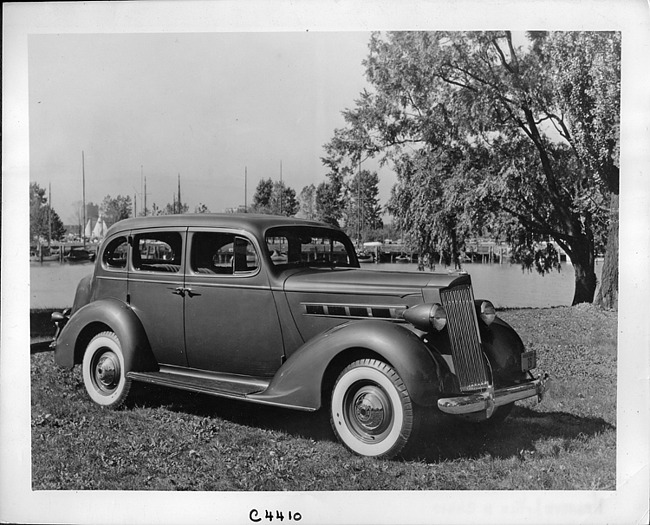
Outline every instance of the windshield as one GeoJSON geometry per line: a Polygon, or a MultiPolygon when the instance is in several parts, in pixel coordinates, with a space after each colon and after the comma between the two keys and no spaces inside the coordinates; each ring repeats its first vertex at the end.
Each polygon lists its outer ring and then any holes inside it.
{"type": "Polygon", "coordinates": [[[358,267],[358,261],[353,247],[347,236],[341,231],[315,227],[294,226],[273,228],[266,233],[266,243],[273,266],[346,267],[358,267]]]}

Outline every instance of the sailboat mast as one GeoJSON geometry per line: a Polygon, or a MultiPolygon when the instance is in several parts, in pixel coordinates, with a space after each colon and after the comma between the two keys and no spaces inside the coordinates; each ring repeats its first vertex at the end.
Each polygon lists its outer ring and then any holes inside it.
{"type": "Polygon", "coordinates": [[[86,213],[85,194],[85,165],[84,152],[82,149],[82,195],[83,217],[83,221],[81,227],[82,239],[84,247],[86,243],[85,238],[86,213]]]}
{"type": "Polygon", "coordinates": [[[180,173],[179,175],[178,173],[178,214],[182,214],[181,195],[180,175],[180,173]]]}
{"type": "MultiPolygon", "coordinates": [[[[140,194],[142,195],[144,194],[143,171],[143,165],[141,165],[141,190],[140,194]]],[[[135,207],[134,205],[135,213],[134,211],[134,216],[137,217],[137,203],[134,197],[134,203],[136,203],[135,207]]],[[[137,192],[136,190],[136,194],[137,196],[137,192]]]]}
{"type": "Polygon", "coordinates": [[[357,237],[359,245],[361,245],[361,185],[361,161],[359,156],[358,168],[357,193],[357,228],[358,232],[357,237]]]}
{"type": "Polygon", "coordinates": [[[51,214],[51,206],[52,208],[51,199],[51,183],[49,183],[48,192],[48,248],[50,248],[51,242],[52,233],[51,214]]]}

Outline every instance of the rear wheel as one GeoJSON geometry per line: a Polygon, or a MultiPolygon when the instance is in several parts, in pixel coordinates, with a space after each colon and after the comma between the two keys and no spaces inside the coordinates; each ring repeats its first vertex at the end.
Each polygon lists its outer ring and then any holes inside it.
{"type": "Polygon", "coordinates": [[[131,385],[131,380],[127,378],[124,365],[124,358],[120,343],[115,333],[108,331],[97,334],[89,343],[84,354],[82,365],[82,373],[85,387],[92,400],[101,405],[112,408],[117,408],[123,404],[129,393],[131,385]]]}
{"type": "Polygon", "coordinates": [[[407,444],[414,433],[418,422],[415,416],[415,410],[406,387],[397,373],[391,366],[379,360],[373,359],[363,359],[352,363],[344,369],[337,380],[333,389],[331,403],[331,424],[339,440],[352,452],[364,456],[389,458],[398,454],[407,444]]]}

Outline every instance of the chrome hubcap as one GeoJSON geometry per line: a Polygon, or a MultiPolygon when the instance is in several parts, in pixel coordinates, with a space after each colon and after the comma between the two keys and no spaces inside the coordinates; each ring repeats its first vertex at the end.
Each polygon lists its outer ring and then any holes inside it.
{"type": "Polygon", "coordinates": [[[359,423],[370,430],[378,428],[384,420],[384,406],[383,406],[380,398],[373,392],[366,392],[358,396],[355,401],[354,412],[356,418],[359,423]]]}
{"type": "Polygon", "coordinates": [[[346,419],[349,427],[363,442],[374,443],[381,441],[390,429],[393,418],[392,406],[386,392],[375,384],[365,384],[355,390],[351,390],[346,398],[346,419]]]}
{"type": "Polygon", "coordinates": [[[120,375],[120,368],[119,361],[114,353],[109,351],[101,355],[97,361],[95,368],[95,382],[99,389],[106,392],[114,390],[119,383],[120,375]]]}

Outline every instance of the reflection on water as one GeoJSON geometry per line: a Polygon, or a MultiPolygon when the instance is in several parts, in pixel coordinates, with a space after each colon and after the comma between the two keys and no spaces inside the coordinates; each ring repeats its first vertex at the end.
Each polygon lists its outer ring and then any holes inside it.
{"type": "MultiPolygon", "coordinates": [[[[574,291],[574,273],[571,264],[563,264],[561,271],[541,276],[534,272],[522,272],[520,265],[476,264],[465,264],[463,269],[471,275],[476,298],[489,299],[498,307],[544,307],[570,305],[574,291]]],[[[31,281],[30,292],[30,300],[31,308],[59,308],[71,306],[77,284],[81,278],[91,273],[93,269],[93,263],[62,264],[53,262],[51,263],[31,263],[30,274],[31,281]]],[[[361,268],[379,271],[384,270],[417,272],[417,264],[363,264],[361,268]]],[[[448,272],[447,268],[436,266],[436,272],[448,272]]],[[[596,272],[599,277],[602,263],[596,267],[596,272]]]]}
{"type": "MultiPolygon", "coordinates": [[[[491,264],[471,263],[463,265],[463,270],[469,273],[472,279],[475,298],[491,300],[496,307],[539,307],[562,306],[570,305],[574,295],[574,274],[573,267],[569,264],[563,264],[560,272],[555,271],[543,276],[534,272],[522,271],[521,266],[508,264],[491,264]]],[[[417,264],[363,264],[365,268],[381,270],[417,271],[417,264]]],[[[447,272],[449,268],[436,266],[436,272],[447,272]]],[[[599,266],[596,274],[600,273],[599,266]]]]}

